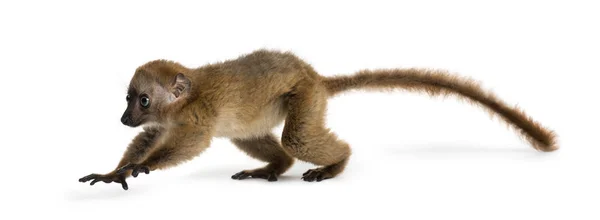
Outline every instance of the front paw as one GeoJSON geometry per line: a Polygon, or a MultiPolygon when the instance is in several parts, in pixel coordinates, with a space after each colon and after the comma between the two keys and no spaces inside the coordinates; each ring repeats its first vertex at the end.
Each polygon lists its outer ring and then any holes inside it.
{"type": "Polygon", "coordinates": [[[137,177],[140,172],[144,172],[145,174],[149,174],[150,170],[148,166],[146,166],[138,164],[128,164],[120,168],[115,172],[118,174],[123,175],[129,170],[133,171],[132,172],[131,174],[133,177],[137,177]]]}
{"type": "Polygon", "coordinates": [[[112,172],[114,173],[104,174],[106,175],[98,174],[91,174],[83,177],[79,179],[79,183],[80,182],[84,183],[91,180],[93,181],[89,185],[93,185],[97,182],[101,181],[107,183],[115,182],[116,183],[121,183],[122,187],[124,190],[128,190],[128,185],[125,180],[125,175],[119,174],[112,172]]]}

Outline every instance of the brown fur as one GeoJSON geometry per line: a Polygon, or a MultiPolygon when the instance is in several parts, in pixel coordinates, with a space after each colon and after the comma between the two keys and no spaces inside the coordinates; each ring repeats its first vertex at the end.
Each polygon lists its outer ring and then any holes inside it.
{"type": "Polygon", "coordinates": [[[323,77],[317,74],[311,66],[290,53],[259,50],[232,60],[191,69],[171,61],[159,60],[150,62],[138,68],[131,81],[128,93],[128,106],[122,118],[123,123],[133,127],[146,124],[145,130],[136,137],[127,149],[117,169],[107,174],[92,174],[80,179],[82,183],[93,179],[92,184],[99,181],[121,183],[127,189],[125,178],[143,172],[170,167],[191,159],[208,147],[212,137],[228,137],[240,149],[252,157],[268,163],[264,168],[245,170],[233,175],[233,179],[260,178],[274,181],[293,164],[293,157],[321,166],[302,174],[305,181],[319,181],[334,177],[343,171],[351,153],[349,145],[341,140],[325,126],[326,105],[329,97],[345,90],[362,88],[385,89],[401,89],[426,92],[432,95],[456,95],[471,101],[498,115],[517,130],[538,150],[549,151],[557,149],[554,134],[529,118],[520,110],[512,108],[470,80],[451,75],[445,72],[419,69],[402,69],[363,71],[351,76],[323,77]],[[281,143],[276,139],[271,130],[285,120],[281,143]],[[144,97],[150,99],[148,107],[142,105],[144,97]]]}

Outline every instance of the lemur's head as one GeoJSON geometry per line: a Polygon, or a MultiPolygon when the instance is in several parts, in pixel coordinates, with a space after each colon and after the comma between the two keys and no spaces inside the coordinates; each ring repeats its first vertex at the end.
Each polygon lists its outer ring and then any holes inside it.
{"type": "Polygon", "coordinates": [[[181,65],[174,62],[162,60],[156,60],[145,64],[137,69],[130,82],[127,93],[126,100],[128,104],[126,109],[120,121],[125,125],[132,127],[136,127],[147,123],[160,122],[160,111],[189,91],[191,84],[190,80],[184,75],[186,68],[181,65]]]}

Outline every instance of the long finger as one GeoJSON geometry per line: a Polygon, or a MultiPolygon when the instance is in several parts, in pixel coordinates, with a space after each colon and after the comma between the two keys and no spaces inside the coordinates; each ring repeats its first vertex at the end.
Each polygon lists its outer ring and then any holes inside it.
{"type": "Polygon", "coordinates": [[[93,180],[90,184],[91,185],[93,185],[97,182],[101,181],[101,179],[97,178],[93,180]]]}
{"type": "Polygon", "coordinates": [[[92,179],[94,179],[99,175],[97,174],[91,174],[86,176],[85,176],[79,179],[79,182],[86,182],[92,179]]]}
{"type": "Polygon", "coordinates": [[[122,187],[124,190],[128,190],[128,184],[126,182],[124,177],[121,177],[119,181],[121,182],[122,187]]]}

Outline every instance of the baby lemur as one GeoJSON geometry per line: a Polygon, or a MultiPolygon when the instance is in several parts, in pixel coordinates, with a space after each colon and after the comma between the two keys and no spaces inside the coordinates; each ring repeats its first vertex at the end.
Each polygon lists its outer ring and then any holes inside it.
{"type": "Polygon", "coordinates": [[[79,179],[80,183],[91,180],[91,185],[99,181],[120,183],[124,190],[129,189],[125,179],[131,175],[135,178],[141,172],[148,173],[153,170],[171,167],[194,158],[208,147],[213,137],[228,137],[240,149],[250,156],[267,163],[264,167],[240,172],[233,175],[233,179],[259,178],[274,181],[291,166],[295,158],[320,166],[304,173],[302,179],[309,182],[320,181],[334,177],[343,171],[351,153],[349,145],[340,139],[325,126],[325,118],[327,99],[341,92],[353,89],[400,89],[426,93],[430,95],[455,95],[476,104],[493,113],[510,125],[536,149],[547,152],[558,149],[553,131],[546,129],[516,108],[508,105],[493,94],[484,90],[474,81],[449,74],[444,71],[421,69],[396,69],[364,70],[349,76],[324,77],[319,75],[311,66],[291,53],[259,50],[233,60],[207,65],[194,69],[187,68],[178,63],[165,60],[156,60],[145,64],[137,69],[130,83],[126,99],[128,104],[121,120],[123,124],[133,127],[145,125],[144,130],[133,139],[115,170],[106,174],[92,174],[79,179]],[[272,129],[284,121],[284,128],[280,140],[272,133],[272,129]]]}

